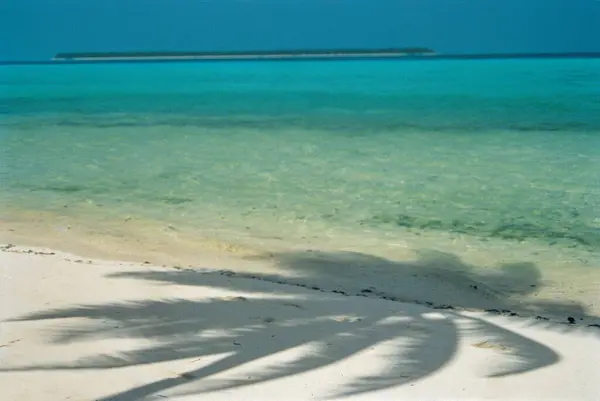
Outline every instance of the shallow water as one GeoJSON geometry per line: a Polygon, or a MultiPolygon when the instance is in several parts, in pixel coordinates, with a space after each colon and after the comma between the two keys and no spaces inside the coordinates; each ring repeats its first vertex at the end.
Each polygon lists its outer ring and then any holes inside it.
{"type": "Polygon", "coordinates": [[[0,67],[2,130],[2,188],[0,200],[5,206],[4,221],[17,215],[66,216],[84,226],[103,222],[113,227],[151,222],[180,230],[193,230],[232,243],[275,240],[288,244],[356,250],[385,256],[402,247],[443,249],[463,257],[479,252],[479,265],[494,265],[501,260],[526,259],[547,270],[576,265],[593,276],[600,270],[600,59],[538,59],[532,60],[362,61],[116,64],[0,67]]]}

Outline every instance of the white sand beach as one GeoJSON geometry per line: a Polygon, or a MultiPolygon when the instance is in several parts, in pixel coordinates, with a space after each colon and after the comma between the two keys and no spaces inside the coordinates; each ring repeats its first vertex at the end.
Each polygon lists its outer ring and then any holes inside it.
{"type": "MultiPolygon", "coordinates": [[[[272,275],[272,267],[255,260],[245,273],[248,260],[200,258],[194,269],[153,266],[149,263],[114,262],[88,259],[47,249],[4,246],[0,255],[0,399],[25,401],[86,400],[300,400],[346,399],[353,400],[419,399],[438,400],[597,400],[600,389],[600,329],[585,319],[569,324],[557,318],[514,316],[477,311],[480,300],[486,298],[493,304],[499,300],[458,292],[453,294],[444,277],[432,275],[427,280],[406,281],[398,289],[432,294],[432,286],[439,288],[439,300],[452,298],[447,305],[405,303],[374,288],[363,288],[353,292],[347,287],[331,287],[324,276],[313,275],[312,282],[272,275]]],[[[498,307],[516,310],[508,301],[498,307]]]]}

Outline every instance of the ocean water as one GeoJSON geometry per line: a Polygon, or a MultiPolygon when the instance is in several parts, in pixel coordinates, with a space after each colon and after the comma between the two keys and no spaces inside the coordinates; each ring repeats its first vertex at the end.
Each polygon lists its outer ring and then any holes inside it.
{"type": "Polygon", "coordinates": [[[6,232],[17,223],[32,236],[51,237],[52,222],[70,219],[68,229],[95,227],[94,234],[110,234],[125,227],[152,227],[143,234],[159,242],[179,231],[192,241],[211,238],[227,243],[268,248],[273,244],[342,250],[397,257],[416,249],[439,249],[483,266],[493,266],[506,260],[529,261],[548,271],[581,268],[586,275],[600,273],[600,59],[492,59],[464,60],[134,63],[0,66],[0,118],[2,223],[6,232]],[[41,230],[40,220],[51,224],[41,230]]]}

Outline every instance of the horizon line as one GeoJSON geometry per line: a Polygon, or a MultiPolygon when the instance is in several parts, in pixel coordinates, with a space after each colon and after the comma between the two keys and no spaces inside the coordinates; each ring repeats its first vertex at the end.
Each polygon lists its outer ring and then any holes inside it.
{"type": "Polygon", "coordinates": [[[314,52],[304,57],[294,57],[300,50],[278,51],[236,52],[199,52],[177,51],[167,52],[163,51],[151,52],[94,52],[93,54],[116,54],[153,53],[169,53],[175,55],[188,53],[197,53],[202,56],[185,58],[176,56],[171,58],[165,57],[134,57],[119,59],[96,59],[92,58],[81,60],[57,59],[56,57],[62,54],[92,54],[83,52],[79,53],[57,53],[53,58],[38,60],[0,60],[0,65],[11,65],[44,64],[48,65],[135,62],[203,62],[217,61],[221,62],[234,61],[298,61],[316,59],[325,59],[333,61],[348,59],[360,59],[364,60],[375,59],[417,59],[424,60],[447,59],[497,59],[520,58],[600,58],[600,51],[568,52],[515,52],[487,53],[441,53],[428,49],[431,52],[416,52],[412,54],[407,54],[400,49],[367,49],[361,55],[362,50],[347,49],[319,50],[301,50],[305,52],[314,52]],[[265,54],[274,55],[283,55],[283,57],[260,57],[265,54]],[[333,52],[341,53],[347,57],[341,57],[333,52]],[[375,53],[384,53],[380,55],[368,56],[375,53]],[[245,56],[244,59],[235,55],[245,56]]]}

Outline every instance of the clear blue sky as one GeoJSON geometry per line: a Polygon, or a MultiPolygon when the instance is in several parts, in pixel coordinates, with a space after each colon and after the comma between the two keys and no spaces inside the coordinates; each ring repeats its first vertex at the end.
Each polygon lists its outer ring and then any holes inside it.
{"type": "Polygon", "coordinates": [[[533,52],[567,52],[600,51],[600,0],[0,0],[0,60],[44,60],[59,52],[74,51],[179,50],[244,50],[326,47],[378,47],[427,46],[441,53],[533,52]]]}

